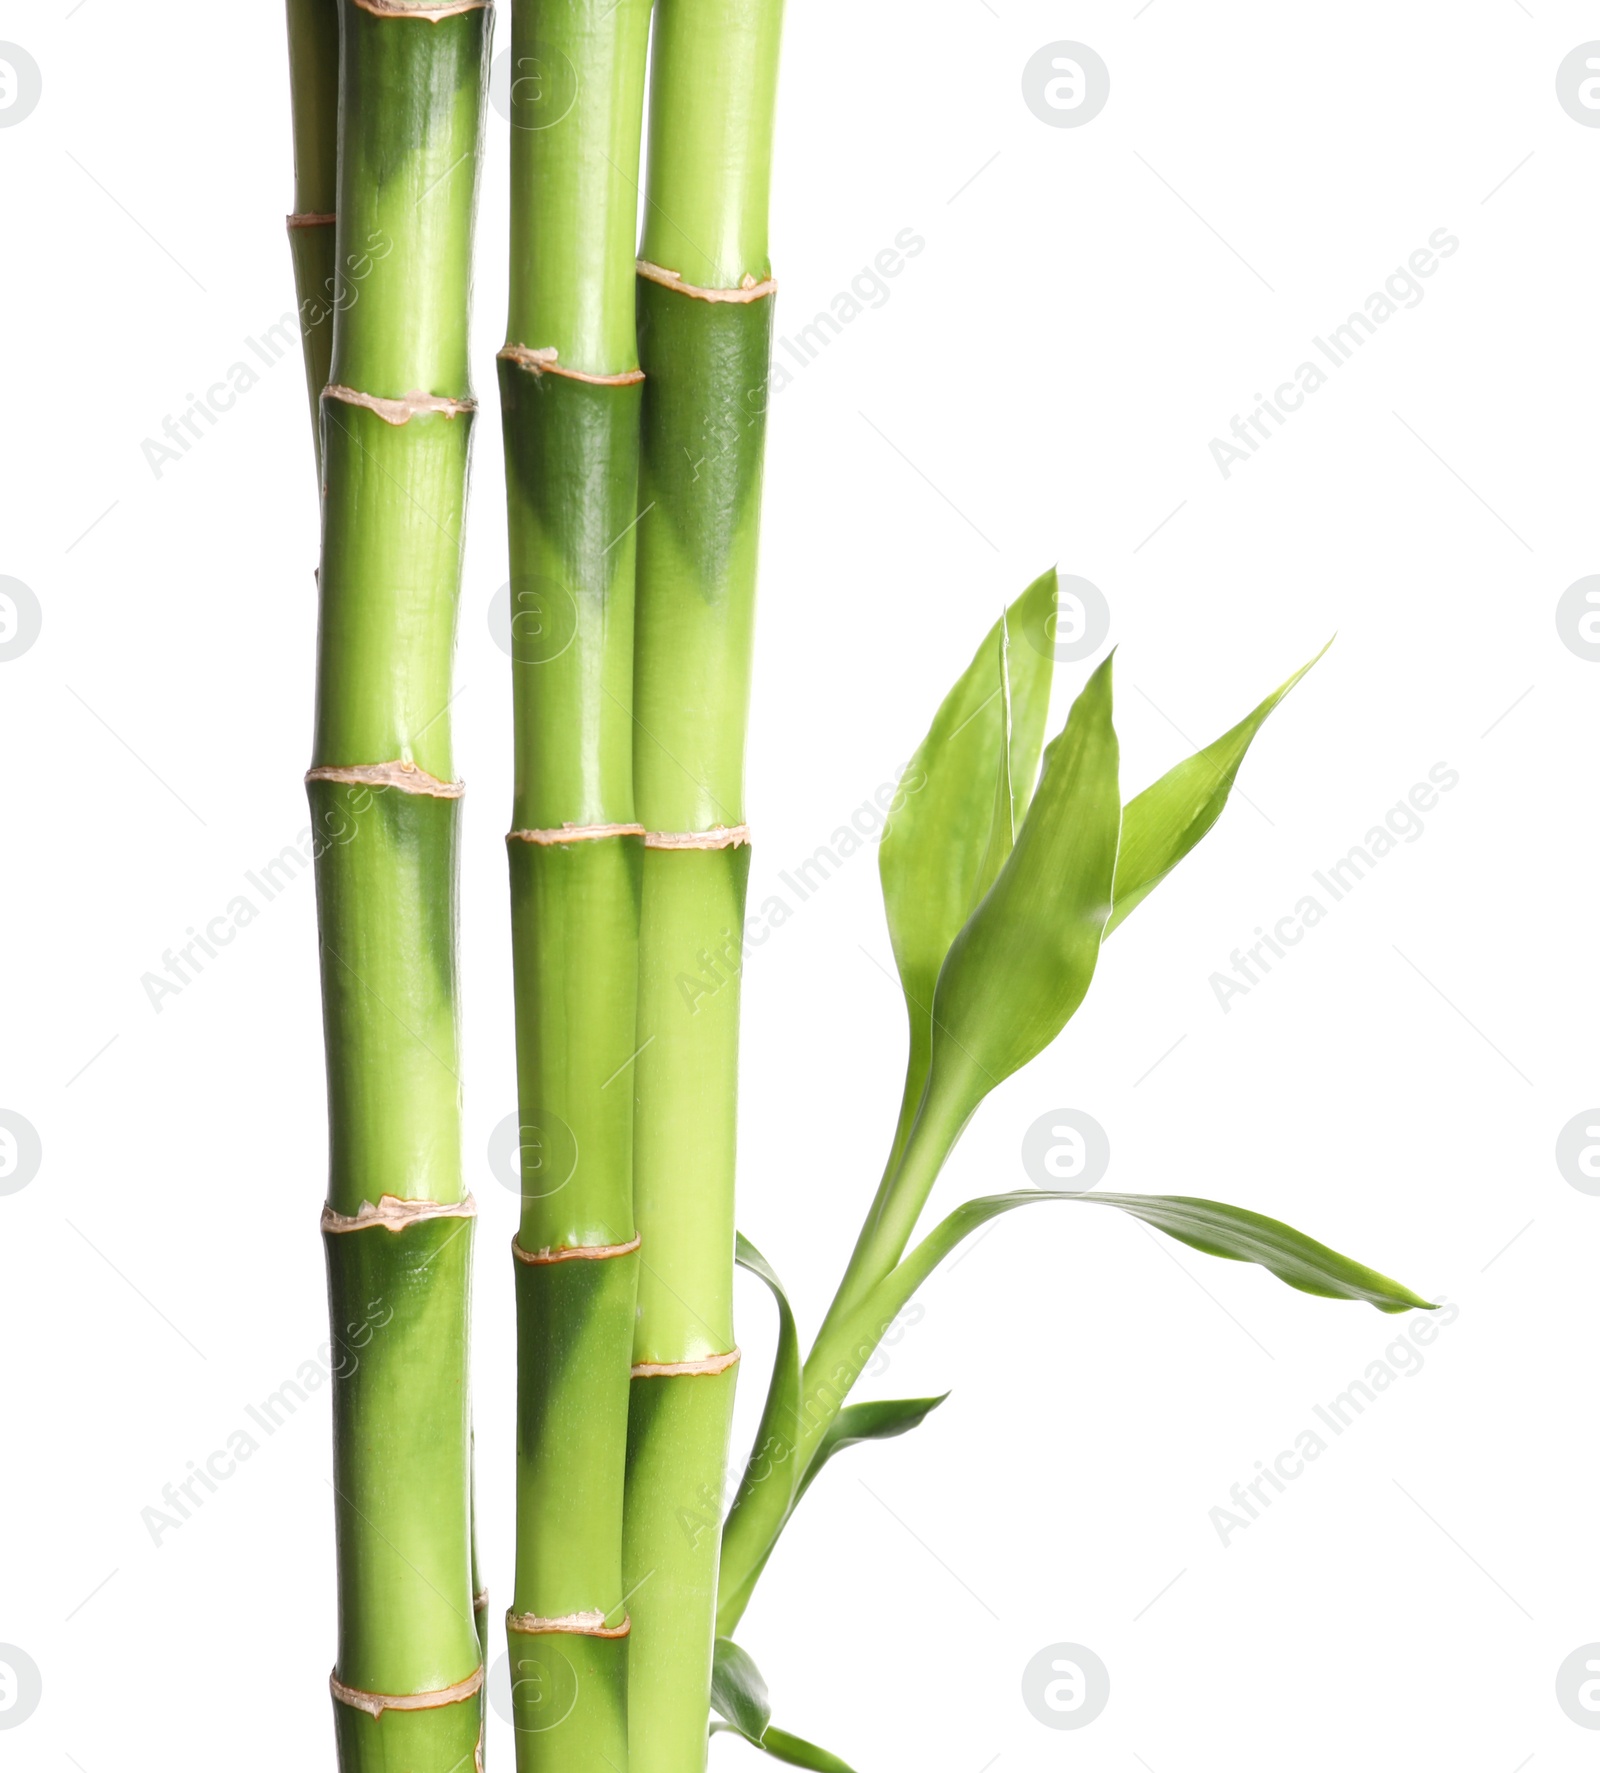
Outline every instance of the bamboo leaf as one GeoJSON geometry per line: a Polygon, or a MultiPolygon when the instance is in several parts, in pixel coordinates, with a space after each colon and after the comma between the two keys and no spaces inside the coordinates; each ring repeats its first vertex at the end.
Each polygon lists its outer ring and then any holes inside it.
{"type": "Polygon", "coordinates": [[[940,1117],[958,1128],[985,1094],[1048,1046],[1080,1005],[1092,979],[1111,902],[1121,820],[1117,741],[1112,722],[1112,658],[1106,658],[1073,704],[1066,725],[1045,753],[1043,775],[1013,850],[990,890],[957,935],[941,969],[934,1001],[934,1028],[928,1102],[941,1098],[940,1117]]]}
{"type": "Polygon", "coordinates": [[[749,1654],[727,1637],[718,1637],[715,1642],[710,1703],[726,1722],[711,1721],[711,1734],[730,1729],[777,1760],[818,1773],[855,1773],[847,1764],[821,1747],[770,1724],[770,1703],[765,1681],[749,1654]]]}
{"type": "Polygon", "coordinates": [[[905,772],[879,849],[879,870],[892,945],[913,1022],[927,1023],[939,970],[954,938],[1005,861],[1032,796],[1048,707],[1054,661],[1048,647],[1015,644],[1018,636],[1041,634],[1055,608],[1056,574],[1053,568],[1030,585],[988,632],[967,669],[946,696],[905,772]]]}
{"type": "Polygon", "coordinates": [[[834,1418],[817,1447],[798,1487],[792,1506],[796,1506],[822,1469],[835,1454],[866,1441],[896,1438],[919,1426],[950,1394],[946,1393],[936,1397],[894,1400],[876,1400],[847,1406],[834,1418]]]}
{"type": "Polygon", "coordinates": [[[1332,644],[1332,640],[1229,731],[1172,769],[1130,801],[1124,811],[1111,914],[1104,933],[1108,936],[1215,825],[1228,799],[1240,764],[1265,720],[1332,644]]]}
{"type": "Polygon", "coordinates": [[[771,1708],[765,1681],[751,1656],[730,1639],[719,1636],[715,1641],[710,1697],[712,1706],[736,1731],[759,1748],[770,1722],[771,1708]]]}
{"type": "Polygon", "coordinates": [[[795,1499],[798,1474],[796,1452],[800,1436],[801,1360],[796,1322],[781,1279],[759,1251],[741,1234],[736,1235],[736,1262],[761,1278],[771,1290],[779,1311],[779,1339],[765,1407],[741,1485],[741,1495],[761,1484],[772,1483],[786,1486],[785,1512],[795,1499]]]}

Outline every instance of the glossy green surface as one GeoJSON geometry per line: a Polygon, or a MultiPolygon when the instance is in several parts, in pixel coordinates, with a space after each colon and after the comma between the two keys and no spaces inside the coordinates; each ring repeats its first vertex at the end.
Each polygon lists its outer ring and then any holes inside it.
{"type": "Polygon", "coordinates": [[[577,1633],[509,1632],[508,1639],[515,1749],[518,1768],[548,1769],[550,1773],[623,1773],[628,1764],[627,1716],[629,1681],[629,1638],[608,1638],[577,1633]]]}
{"type": "Polygon", "coordinates": [[[337,1749],[341,1773],[469,1773],[473,1773],[479,1726],[481,1695],[449,1706],[410,1712],[385,1711],[378,1720],[363,1711],[334,1702],[337,1749]]]}
{"type": "Polygon", "coordinates": [[[471,415],[420,414],[397,427],[370,410],[331,398],[322,402],[326,486],[318,643],[318,685],[314,762],[333,766],[406,760],[446,782],[454,778],[449,718],[471,415]]]}
{"type": "MultiPolygon", "coordinates": [[[[294,155],[294,214],[299,215],[333,215],[337,199],[338,82],[339,78],[339,0],[286,0],[294,155]]],[[[309,228],[291,228],[289,233],[320,482],[320,394],[327,381],[332,349],[332,293],[336,260],[336,230],[331,223],[309,228]]]]}
{"type": "Polygon", "coordinates": [[[736,288],[747,276],[759,282],[769,276],[768,215],[782,0],[657,0],[652,65],[647,202],[641,256],[701,287],[736,288]]]}
{"type": "Polygon", "coordinates": [[[503,358],[498,364],[506,451],[511,580],[512,681],[516,724],[516,784],[512,828],[543,829],[574,824],[632,823],[634,817],[633,756],[634,595],[639,438],[640,385],[598,386],[531,371],[503,358]]]}
{"type": "Polygon", "coordinates": [[[461,805],[458,800],[318,781],[309,784],[317,886],[330,1119],[329,1205],[349,1216],[385,1195],[452,1202],[465,1198],[460,1159],[460,1092],[455,967],[457,842],[461,805]]]}
{"type": "Polygon", "coordinates": [[[713,1376],[634,1378],[628,1432],[628,1510],[624,1546],[624,1582],[631,1592],[630,1757],[631,1773],[702,1773],[705,1763],[725,1460],[738,1371],[737,1364],[713,1376]]]}
{"type": "Polygon", "coordinates": [[[720,850],[644,850],[642,911],[635,1142],[635,1210],[644,1248],[633,1359],[637,1362],[677,1363],[723,1354],[733,1346],[732,1299],[740,951],[751,849],[741,845],[720,850]]]}
{"type": "Polygon", "coordinates": [[[338,1676],[344,1684],[380,1695],[442,1690],[469,1677],[480,1664],[470,1574],[468,1394],[463,1379],[469,1319],[473,1220],[451,1217],[423,1221],[397,1233],[381,1228],[324,1234],[335,1361],[333,1416],[340,1584],[338,1676]]]}
{"type": "Polygon", "coordinates": [[[472,246],[492,11],[481,8],[437,21],[374,14],[348,0],[341,0],[342,88],[337,243],[340,278],[348,285],[335,334],[332,380],[363,392],[394,397],[415,391],[456,398],[469,393],[468,338],[472,246]]]}
{"type": "Polygon", "coordinates": [[[611,375],[636,367],[632,288],[642,114],[650,14],[649,0],[517,0],[512,8],[510,85],[511,159],[511,288],[507,341],[533,348],[556,347],[559,364],[593,374],[611,375]]]}

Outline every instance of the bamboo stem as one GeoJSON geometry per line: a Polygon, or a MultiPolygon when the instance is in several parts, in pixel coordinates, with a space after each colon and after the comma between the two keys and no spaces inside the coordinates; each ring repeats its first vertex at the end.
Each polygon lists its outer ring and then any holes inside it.
{"type": "Polygon", "coordinates": [[[339,53],[339,0],[288,0],[287,8],[294,151],[294,212],[287,218],[319,480],[321,472],[320,398],[328,379],[332,350],[335,272],[339,53]]]}
{"type": "Polygon", "coordinates": [[[517,1561],[513,1606],[507,1621],[519,1773],[623,1773],[627,1766],[628,1625],[622,1576],[623,1487],[630,1354],[639,1260],[633,1205],[632,1073],[636,1044],[640,829],[635,821],[632,746],[634,580],[640,386],[635,340],[632,246],[649,21],[649,0],[517,0],[513,8],[511,278],[507,344],[499,361],[510,534],[516,770],[510,860],[523,1196],[515,1269],[518,1307],[517,1561]]]}
{"type": "Polygon", "coordinates": [[[635,759],[638,817],[646,828],[641,926],[635,1165],[636,1208],[643,1244],[629,1429],[625,1579],[636,1585],[629,1696],[635,1773],[699,1773],[704,1766],[722,1504],[737,1364],[732,1318],[739,964],[750,853],[743,808],[743,777],[772,312],[767,213],[781,7],[776,0],[657,0],[652,68],[648,195],[638,289],[640,361],[646,373],[641,440],[635,759]]]}
{"type": "Polygon", "coordinates": [[[482,1665],[472,1570],[468,1342],[472,1209],[460,1167],[455,931],[460,786],[454,780],[448,713],[471,412],[466,350],[469,265],[488,37],[487,13],[476,7],[443,20],[342,0],[337,263],[361,267],[360,299],[337,307],[322,418],[324,513],[316,734],[308,788],[314,822],[329,1093],[330,1177],[324,1224],[334,1342],[342,1351],[334,1390],[335,1486],[340,1582],[339,1650],[332,1687],[341,1765],[348,1773],[460,1773],[481,1745],[482,1665]]]}

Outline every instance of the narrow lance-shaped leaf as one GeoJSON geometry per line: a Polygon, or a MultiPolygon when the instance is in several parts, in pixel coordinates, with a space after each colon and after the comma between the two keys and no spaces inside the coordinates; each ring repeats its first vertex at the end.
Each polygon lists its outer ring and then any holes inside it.
{"type": "Polygon", "coordinates": [[[1331,642],[1266,698],[1241,722],[1160,778],[1126,805],[1113,896],[1113,909],[1104,934],[1109,935],[1215,825],[1227,801],[1238,770],[1256,734],[1276,707],[1331,646],[1331,642]]]}
{"type": "Polygon", "coordinates": [[[932,1025],[931,1008],[938,975],[951,943],[1009,855],[1032,796],[1047,716],[1053,669],[1048,626],[1056,608],[1057,577],[1053,568],[1031,584],[990,629],[964,673],[945,698],[905,772],[879,850],[879,868],[889,932],[907,1003],[911,1040],[901,1117],[888,1169],[896,1164],[925,1082],[932,1025]]]}
{"type": "Polygon", "coordinates": [[[817,1476],[834,1455],[848,1448],[865,1442],[899,1437],[919,1426],[950,1394],[946,1393],[936,1397],[892,1400],[874,1400],[847,1406],[835,1418],[819,1443],[805,1471],[791,1506],[791,1513],[817,1476]]]}
{"type": "Polygon", "coordinates": [[[728,1729],[779,1761],[819,1773],[855,1773],[843,1760],[805,1739],[770,1724],[770,1704],[765,1682],[749,1653],[723,1635],[715,1643],[711,1696],[712,1706],[726,1722],[710,1721],[712,1734],[728,1729]]]}

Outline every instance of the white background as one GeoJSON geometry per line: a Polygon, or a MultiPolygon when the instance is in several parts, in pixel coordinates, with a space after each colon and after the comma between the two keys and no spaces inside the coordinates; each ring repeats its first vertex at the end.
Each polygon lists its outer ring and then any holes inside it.
{"type": "MultiPolygon", "coordinates": [[[[1600,139],[1557,105],[1554,72],[1600,14],[1562,0],[1340,5],[807,1],[787,24],[774,219],[780,332],[793,332],[907,227],[927,249],[773,404],[750,778],[755,907],[901,765],[998,606],[1053,560],[1109,599],[1128,791],[1231,723],[1337,629],[1336,646],[1267,727],[1218,830],[1109,945],[1089,1000],[1060,1042],[983,1107],[934,1203],[1021,1184],[1020,1139],[1042,1113],[1077,1107],[1109,1131],[1113,1188],[1210,1194],[1277,1215],[1459,1309],[1418,1375],[1398,1382],[1225,1549],[1209,1517],[1410,1321],[1318,1300],[1076,1207],[1009,1218],[944,1276],[862,1395],[954,1394],[913,1438],[851,1453],[809,1494],[743,1628],[785,1723],[861,1768],[1154,1770],[1441,1766],[1494,1773],[1591,1767],[1597,1743],[1556,1705],[1557,1665],[1600,1633],[1593,1523],[1595,1252],[1600,1206],[1557,1171],[1556,1133],[1594,1101],[1593,758],[1599,668],[1561,645],[1555,600],[1597,564],[1594,303],[1600,139]],[[1461,248],[1288,425],[1225,481],[1207,447],[1441,227],[1461,248]],[[1221,1009],[1209,981],[1440,761],[1461,783],[1258,987],[1221,1009]],[[1047,128],[1022,103],[1023,64],[1055,39],[1090,43],[1111,68],[1111,102],[1087,127],[1047,128]],[[1063,1640],[1089,1645],[1110,1669],[1111,1704],[1089,1728],[1055,1734],[1023,1707],[1024,1664],[1063,1640]]],[[[36,593],[42,638],[0,672],[7,805],[0,1104],[39,1129],[43,1167],[1,1206],[0,1636],[40,1665],[44,1703],[2,1746],[8,1768],[331,1766],[332,1534],[326,1390],[157,1548],[139,1519],[323,1341],[323,1085],[311,882],[297,882],[158,1015],[139,980],[301,829],[311,717],[316,508],[301,368],[288,357],[159,479],[140,446],[294,303],[281,219],[291,193],[284,31],[275,7],[4,0],[0,30],[42,66],[43,101],[0,141],[6,241],[3,573],[36,593]]],[[[902,1020],[870,851],[854,858],[752,957],[746,972],[741,1217],[814,1329],[878,1174],[899,1090],[902,1020]]],[[[513,1199],[488,1170],[488,1135],[514,1103],[503,827],[510,800],[509,670],[485,615],[507,573],[492,357],[502,337],[507,127],[489,114],[473,366],[484,396],[460,630],[456,757],[468,783],[463,894],[467,1169],[481,1207],[476,1379],[484,1558],[498,1616],[511,1571],[513,1199]]],[[[771,1307],[741,1291],[745,1434],[763,1389],[771,1307]]],[[[1088,667],[1061,669],[1055,724],[1088,667]]],[[[490,1763],[510,1766],[510,1730],[494,1720],[490,1763]]]]}

